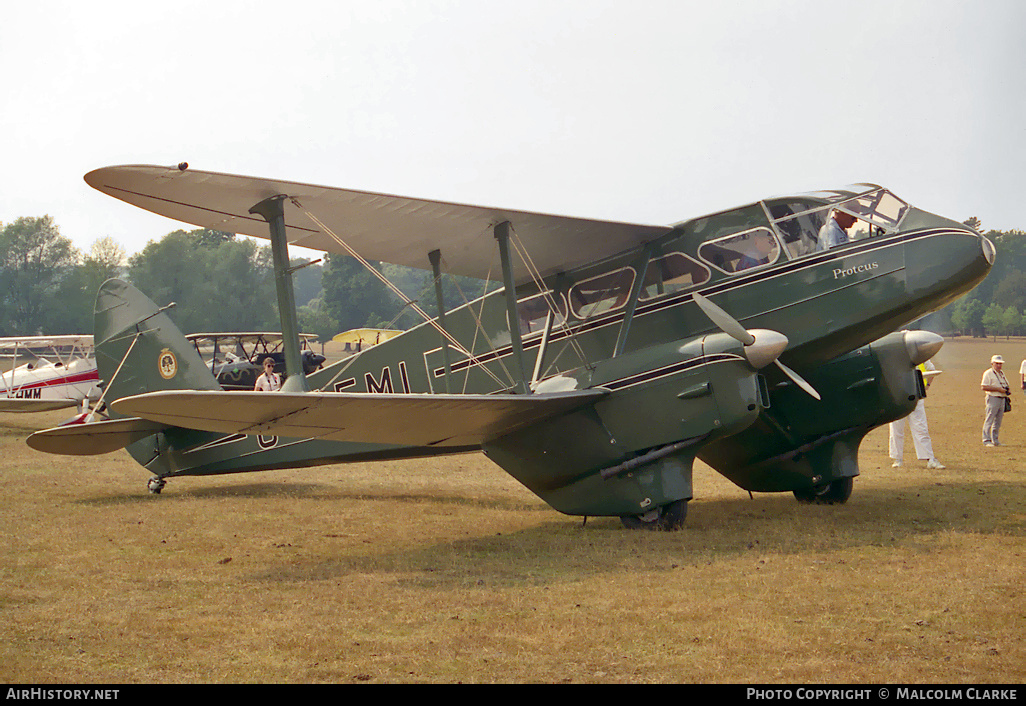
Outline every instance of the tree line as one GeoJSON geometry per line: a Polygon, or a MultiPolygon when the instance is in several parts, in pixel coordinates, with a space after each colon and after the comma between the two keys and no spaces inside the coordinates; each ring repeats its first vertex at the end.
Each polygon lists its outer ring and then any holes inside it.
{"type": "MultiPolygon", "coordinates": [[[[128,280],[160,306],[176,302],[172,317],[184,332],[280,331],[271,247],[224,232],[203,229],[171,232],[128,257],[123,247],[108,236],[94,241],[88,253],[81,252],[63,235],[51,217],[24,217],[0,226],[0,336],[88,333],[93,331],[93,305],[98,287],[113,276],[128,280]]],[[[349,256],[329,254],[322,261],[292,260],[293,280],[301,329],[325,340],[342,331],[361,327],[406,329],[421,322],[421,318],[362,265],[349,256]]],[[[429,271],[382,263],[371,263],[430,316],[438,314],[434,284],[429,271]]],[[[445,276],[442,281],[445,307],[455,308],[497,286],[469,278],[445,276]]]]}
{"type": "MultiPolygon", "coordinates": [[[[991,230],[984,233],[995,245],[996,259],[986,279],[970,292],[942,309],[921,320],[922,327],[945,335],[994,336],[1026,336],[1026,231],[1020,230],[999,231],[991,230]]],[[[978,218],[971,218],[964,223],[982,232],[978,218]]]]}

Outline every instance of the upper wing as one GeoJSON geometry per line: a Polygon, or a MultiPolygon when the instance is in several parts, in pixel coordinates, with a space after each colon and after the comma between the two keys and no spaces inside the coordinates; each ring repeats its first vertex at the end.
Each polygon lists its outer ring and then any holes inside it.
{"type": "MultiPolygon", "coordinates": [[[[485,279],[495,273],[496,247],[491,227],[509,220],[543,277],[626,251],[672,230],[669,226],[627,224],[458,204],[250,177],[155,166],[136,165],[101,168],[85,175],[86,182],[98,190],[142,208],[176,220],[212,229],[269,239],[269,228],[263,219],[248,210],[266,198],[282,194],[291,197],[365,258],[426,269],[429,252],[439,249],[451,274],[485,279]]],[[[294,245],[340,254],[349,253],[298,208],[286,201],[287,240],[294,245]]],[[[519,268],[517,284],[530,280],[530,274],[519,268]]]]}
{"type": "Polygon", "coordinates": [[[34,336],[12,337],[0,337],[0,350],[17,348],[24,349],[34,349],[67,346],[74,346],[82,348],[91,347],[93,343],[93,335],[57,335],[55,336],[34,336]]]}
{"type": "Polygon", "coordinates": [[[49,411],[69,407],[77,406],[81,402],[71,399],[33,399],[0,397],[0,412],[24,412],[29,413],[49,411]]]}
{"type": "Polygon", "coordinates": [[[477,445],[527,425],[597,400],[608,393],[602,390],[585,390],[561,393],[524,395],[449,395],[338,393],[281,393],[201,391],[189,392],[167,391],[150,393],[119,399],[110,406],[119,413],[142,417],[173,426],[217,432],[415,446],[462,447],[477,445]]]}

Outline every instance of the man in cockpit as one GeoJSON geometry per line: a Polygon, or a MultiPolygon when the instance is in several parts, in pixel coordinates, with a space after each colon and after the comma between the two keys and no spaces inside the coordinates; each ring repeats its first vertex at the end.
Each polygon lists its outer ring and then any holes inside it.
{"type": "Polygon", "coordinates": [[[852,227],[857,219],[852,215],[835,209],[819,232],[817,250],[823,251],[849,242],[848,230],[852,227]]]}

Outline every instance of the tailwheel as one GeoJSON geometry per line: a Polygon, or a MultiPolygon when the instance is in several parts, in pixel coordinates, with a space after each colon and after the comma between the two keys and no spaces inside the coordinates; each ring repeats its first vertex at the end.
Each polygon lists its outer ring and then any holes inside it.
{"type": "Polygon", "coordinates": [[[681,499],[654,509],[641,515],[626,515],[620,516],[622,524],[629,529],[641,529],[657,531],[675,531],[683,528],[687,513],[687,499],[681,499]]]}
{"type": "Polygon", "coordinates": [[[820,504],[844,504],[852,494],[853,482],[853,477],[845,477],[832,482],[805,489],[793,491],[795,498],[801,502],[820,504]]]}
{"type": "Polygon", "coordinates": [[[153,476],[147,483],[147,488],[151,494],[160,494],[166,483],[164,479],[158,476],[153,476]]]}

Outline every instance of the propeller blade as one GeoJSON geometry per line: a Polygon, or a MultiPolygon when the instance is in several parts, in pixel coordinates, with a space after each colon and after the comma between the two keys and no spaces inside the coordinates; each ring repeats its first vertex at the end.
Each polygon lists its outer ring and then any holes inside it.
{"type": "Polygon", "coordinates": [[[723,309],[696,291],[693,295],[694,300],[699,307],[713,323],[723,331],[747,347],[755,342],[755,337],[723,309]]]}
{"type": "Polygon", "coordinates": [[[778,359],[774,361],[779,368],[797,385],[816,400],[821,400],[819,393],[806,381],[794,371],[789,368],[778,359]]]}
{"type": "MultiPolygon", "coordinates": [[[[756,337],[725,311],[702,295],[696,292],[692,295],[696,303],[711,321],[723,331],[747,347],[756,342],[756,337]]],[[[819,393],[806,381],[802,377],[774,357],[780,352],[777,350],[772,352],[773,362],[797,385],[816,400],[821,400],[819,393]]],[[[786,337],[775,332],[768,332],[780,337],[786,347],[786,337]]]]}

